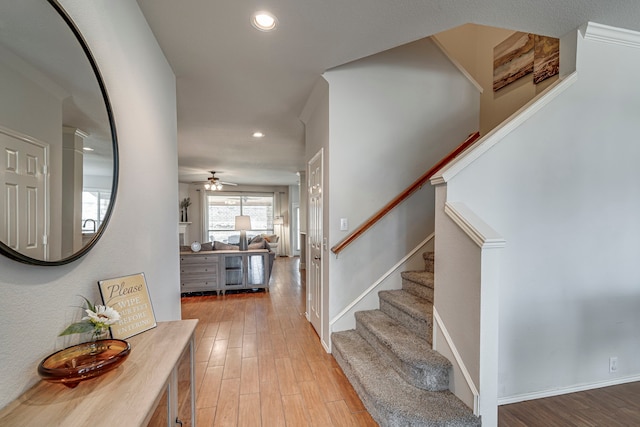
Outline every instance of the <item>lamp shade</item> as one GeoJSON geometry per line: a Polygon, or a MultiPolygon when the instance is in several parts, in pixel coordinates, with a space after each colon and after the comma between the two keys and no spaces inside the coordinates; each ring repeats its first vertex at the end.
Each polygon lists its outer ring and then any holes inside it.
{"type": "Polygon", "coordinates": [[[235,216],[235,230],[250,230],[252,229],[250,216],[245,215],[235,216]]]}

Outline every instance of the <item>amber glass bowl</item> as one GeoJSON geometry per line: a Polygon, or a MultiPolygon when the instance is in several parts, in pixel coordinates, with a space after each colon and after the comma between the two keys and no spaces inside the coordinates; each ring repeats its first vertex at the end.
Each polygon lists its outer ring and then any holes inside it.
{"type": "Polygon", "coordinates": [[[130,346],[128,342],[117,339],[107,339],[79,344],[54,353],[41,361],[38,367],[38,374],[45,380],[50,382],[61,383],[71,388],[75,387],[82,381],[99,376],[117,367],[126,359],[130,352],[130,346]]]}

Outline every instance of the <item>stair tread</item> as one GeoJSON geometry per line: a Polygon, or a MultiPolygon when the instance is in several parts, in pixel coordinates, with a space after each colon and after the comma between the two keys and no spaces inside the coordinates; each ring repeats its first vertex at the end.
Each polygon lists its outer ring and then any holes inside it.
{"type": "Polygon", "coordinates": [[[364,326],[375,335],[378,340],[389,347],[401,360],[416,366],[428,366],[445,369],[448,369],[451,365],[450,361],[431,348],[431,345],[423,339],[403,326],[397,321],[380,310],[374,310],[355,312],[356,319],[365,324],[364,326]]]}
{"type": "Polygon", "coordinates": [[[423,298],[418,297],[404,290],[385,290],[378,293],[380,299],[385,301],[400,309],[414,318],[429,322],[430,322],[433,314],[433,304],[429,301],[423,298]]]}
{"type": "Polygon", "coordinates": [[[432,289],[434,288],[434,273],[427,271],[419,270],[417,271],[405,271],[401,272],[402,279],[409,280],[413,282],[417,283],[432,289]]]}
{"type": "Polygon", "coordinates": [[[340,363],[340,358],[346,365],[343,369],[352,382],[357,382],[358,386],[367,396],[363,401],[367,404],[376,406],[372,408],[368,408],[370,412],[380,414],[385,420],[376,420],[387,425],[434,426],[438,425],[457,426],[480,426],[480,421],[465,404],[449,391],[429,391],[417,388],[405,382],[395,370],[388,365],[364,339],[354,330],[332,333],[332,340],[340,363]]]}

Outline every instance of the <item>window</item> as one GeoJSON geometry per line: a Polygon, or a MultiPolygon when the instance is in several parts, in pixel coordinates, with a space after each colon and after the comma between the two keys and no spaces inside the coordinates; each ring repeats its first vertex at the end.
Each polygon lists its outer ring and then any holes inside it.
{"type": "Polygon", "coordinates": [[[98,230],[107,212],[111,197],[111,193],[97,190],[95,191],[83,191],[82,196],[82,233],[92,233],[98,230]]]}
{"type": "Polygon", "coordinates": [[[206,241],[220,241],[232,244],[237,244],[239,240],[239,231],[235,231],[235,217],[239,215],[248,215],[251,219],[252,230],[247,230],[247,238],[262,234],[273,234],[273,208],[274,202],[272,193],[263,194],[257,193],[235,193],[215,194],[206,194],[205,212],[206,232],[206,241]]]}

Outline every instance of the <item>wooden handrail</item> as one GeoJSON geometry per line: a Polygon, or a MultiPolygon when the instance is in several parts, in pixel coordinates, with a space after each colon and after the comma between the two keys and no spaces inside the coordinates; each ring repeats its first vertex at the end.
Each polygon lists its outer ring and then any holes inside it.
{"type": "Polygon", "coordinates": [[[382,208],[342,240],[331,248],[332,253],[339,254],[345,248],[363,234],[389,212],[421,187],[443,167],[450,162],[477,140],[480,136],[479,132],[475,132],[468,137],[464,142],[444,157],[411,185],[382,208]]]}

